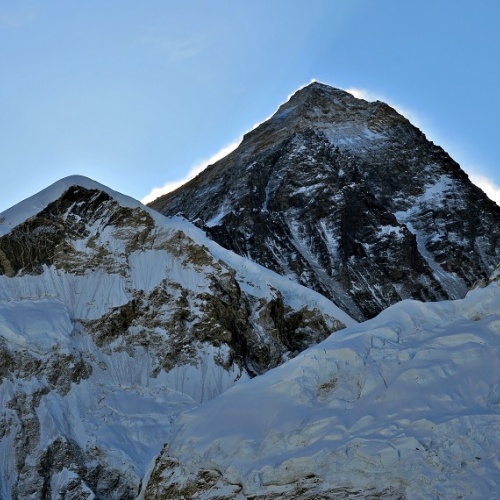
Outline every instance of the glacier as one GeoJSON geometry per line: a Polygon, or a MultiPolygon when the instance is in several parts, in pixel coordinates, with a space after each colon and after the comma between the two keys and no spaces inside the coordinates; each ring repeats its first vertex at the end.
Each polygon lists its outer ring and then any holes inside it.
{"type": "Polygon", "coordinates": [[[211,401],[180,416],[160,459],[149,472],[149,482],[141,498],[235,498],[451,498],[496,499],[500,482],[499,437],[500,417],[500,285],[495,282],[486,287],[473,290],[462,300],[428,303],[406,300],[389,308],[373,319],[340,331],[281,366],[255,379],[231,389],[211,401]]]}

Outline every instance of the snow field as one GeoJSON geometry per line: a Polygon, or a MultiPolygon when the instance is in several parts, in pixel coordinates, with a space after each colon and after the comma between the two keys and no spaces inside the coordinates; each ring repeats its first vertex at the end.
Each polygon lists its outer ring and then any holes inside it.
{"type": "Polygon", "coordinates": [[[500,286],[493,284],[486,288],[473,291],[463,300],[433,304],[405,301],[388,309],[372,320],[339,332],[285,364],[258,378],[229,390],[217,398],[182,416],[174,429],[168,455],[183,464],[184,474],[179,481],[186,481],[202,467],[226,472],[225,477],[231,484],[244,484],[244,494],[263,494],[278,486],[290,490],[296,481],[310,474],[320,479],[323,486],[383,491],[389,484],[409,498],[435,498],[439,497],[494,498],[500,482],[499,438],[500,414],[500,286]]]}

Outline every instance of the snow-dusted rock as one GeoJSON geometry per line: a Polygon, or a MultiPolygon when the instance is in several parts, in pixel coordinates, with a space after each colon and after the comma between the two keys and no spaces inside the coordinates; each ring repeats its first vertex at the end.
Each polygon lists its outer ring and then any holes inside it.
{"type": "Polygon", "coordinates": [[[169,217],[84,177],[68,177],[0,215],[0,498],[134,498],[140,493],[141,498],[439,498],[494,498],[499,485],[498,436],[500,397],[498,368],[500,308],[497,268],[488,287],[475,289],[465,299],[432,304],[407,300],[361,325],[355,323],[405,298],[444,299],[464,297],[471,284],[485,284],[500,259],[500,209],[473,186],[457,164],[400,115],[382,102],[369,103],[317,82],[297,92],[274,116],[246,135],[239,148],[180,189],[152,204],[169,217]]]}
{"type": "Polygon", "coordinates": [[[324,294],[356,319],[367,319],[401,299],[439,300],[463,297],[473,282],[488,276],[500,259],[500,208],[470,181],[459,165],[400,114],[382,102],[370,103],[324,84],[313,83],[294,94],[272,117],[247,134],[238,148],[177,190],[158,199],[150,205],[164,214],[182,214],[205,228],[213,239],[228,248],[324,294]]]}
{"type": "Polygon", "coordinates": [[[328,299],[216,245],[198,228],[178,217],[168,218],[88,179],[70,176],[2,214],[0,248],[0,498],[135,498],[147,465],[160,450],[178,414],[216,396],[239,382],[264,372],[354,321],[328,299]]]}

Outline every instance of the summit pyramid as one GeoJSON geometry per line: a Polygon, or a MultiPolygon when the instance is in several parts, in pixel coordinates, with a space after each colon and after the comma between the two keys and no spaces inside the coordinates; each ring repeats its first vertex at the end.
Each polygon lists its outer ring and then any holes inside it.
{"type": "Polygon", "coordinates": [[[157,199],[149,205],[165,215],[181,214],[204,229],[210,237],[225,247],[323,294],[356,319],[363,320],[374,316],[393,303],[409,298],[427,301],[462,298],[475,282],[488,276],[499,261],[500,208],[470,181],[466,173],[443,149],[432,142],[403,116],[382,101],[369,102],[324,84],[315,82],[299,90],[266,121],[244,136],[239,147],[180,188],[157,199]]]}

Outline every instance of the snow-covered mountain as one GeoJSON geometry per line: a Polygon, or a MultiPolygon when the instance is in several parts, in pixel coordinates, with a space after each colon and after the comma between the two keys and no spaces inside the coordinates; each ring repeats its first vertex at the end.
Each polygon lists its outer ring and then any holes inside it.
{"type": "Polygon", "coordinates": [[[217,398],[181,416],[161,454],[145,479],[142,499],[330,499],[334,498],[435,499],[497,499],[500,489],[500,285],[496,282],[485,288],[472,291],[463,300],[429,303],[407,300],[389,308],[375,318],[337,333],[283,365],[255,379],[229,390],[217,398]]]}
{"type": "Polygon", "coordinates": [[[320,83],[313,83],[294,94],[271,118],[246,135],[238,148],[179,189],[156,200],[150,206],[167,215],[181,213],[201,227],[221,245],[322,293],[358,320],[369,318],[400,299],[440,300],[463,297],[473,283],[488,276],[500,260],[500,208],[470,181],[459,165],[400,114],[382,102],[368,102],[320,83]]]}
{"type": "Polygon", "coordinates": [[[68,177],[0,215],[0,498],[135,498],[147,465],[161,449],[178,414],[214,397],[236,384],[262,373],[327,337],[331,332],[356,322],[326,298],[219,246],[194,225],[178,217],[167,218],[133,200],[84,177],[68,177]]]}

